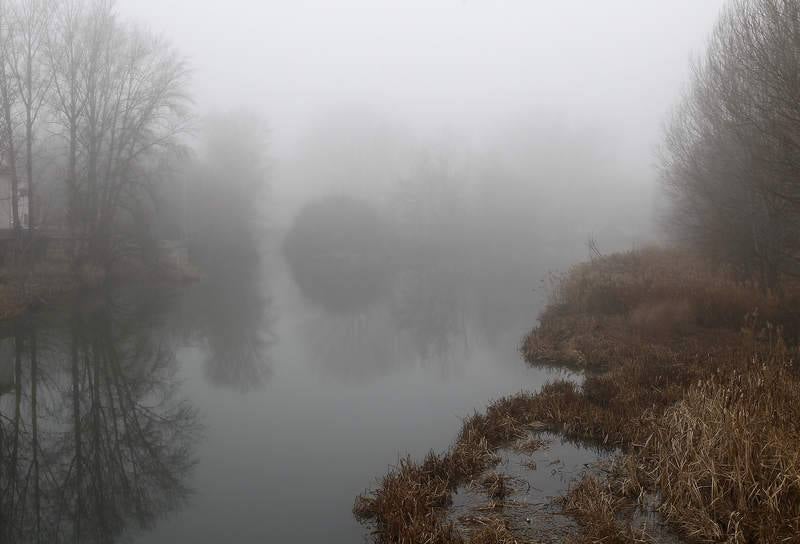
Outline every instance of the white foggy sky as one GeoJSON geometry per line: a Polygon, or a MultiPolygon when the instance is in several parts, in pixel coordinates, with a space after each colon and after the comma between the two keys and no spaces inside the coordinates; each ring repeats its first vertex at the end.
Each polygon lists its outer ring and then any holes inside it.
{"type": "Polygon", "coordinates": [[[284,155],[312,116],[329,106],[365,104],[390,115],[414,129],[479,131],[484,124],[531,112],[552,111],[566,115],[573,123],[590,122],[613,123],[634,152],[649,155],[658,138],[660,123],[684,86],[691,52],[700,52],[723,0],[575,0],[570,2],[530,0],[263,0],[206,1],[202,0],[119,0],[120,14],[167,36],[189,58],[193,71],[193,92],[199,112],[247,107],[264,113],[272,129],[273,153],[284,155]]]}

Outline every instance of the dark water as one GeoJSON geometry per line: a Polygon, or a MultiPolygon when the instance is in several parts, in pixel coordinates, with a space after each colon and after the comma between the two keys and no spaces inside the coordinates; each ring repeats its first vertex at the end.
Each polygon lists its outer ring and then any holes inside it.
{"type": "Polygon", "coordinates": [[[507,281],[469,281],[440,265],[413,266],[394,277],[385,292],[352,311],[336,313],[301,293],[279,251],[272,251],[258,264],[230,269],[220,263],[201,283],[182,289],[127,290],[82,297],[79,302],[3,325],[0,376],[0,514],[3,542],[133,542],[148,543],[289,542],[362,542],[366,531],[350,515],[354,497],[373,484],[400,455],[421,456],[430,449],[442,450],[454,439],[462,417],[485,406],[490,399],[524,389],[535,389],[560,374],[526,366],[515,351],[521,334],[535,322],[538,298],[507,281]]]}

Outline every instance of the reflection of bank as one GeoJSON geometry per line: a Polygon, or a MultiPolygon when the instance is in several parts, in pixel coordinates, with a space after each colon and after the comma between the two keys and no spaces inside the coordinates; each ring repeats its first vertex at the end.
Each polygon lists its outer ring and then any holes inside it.
{"type": "Polygon", "coordinates": [[[15,375],[14,369],[15,347],[15,342],[13,337],[0,338],[0,395],[14,391],[15,375]]]}

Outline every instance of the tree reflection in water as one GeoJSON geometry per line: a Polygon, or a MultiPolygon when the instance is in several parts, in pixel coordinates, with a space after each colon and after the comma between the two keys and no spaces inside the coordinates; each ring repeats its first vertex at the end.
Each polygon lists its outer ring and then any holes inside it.
{"type": "Polygon", "coordinates": [[[369,203],[347,196],[328,196],[312,201],[299,211],[285,237],[283,250],[293,278],[303,295],[315,305],[334,315],[354,315],[362,313],[388,292],[392,265],[392,255],[390,250],[392,238],[389,227],[377,212],[369,203]]]}
{"type": "Polygon", "coordinates": [[[0,400],[0,533],[3,542],[112,542],[129,526],[147,527],[187,498],[186,477],[194,463],[192,453],[199,429],[194,409],[176,396],[174,349],[153,326],[153,321],[103,302],[92,308],[74,308],[68,316],[39,316],[12,324],[3,334],[2,389],[0,400]]]}
{"type": "Polygon", "coordinates": [[[184,338],[190,343],[200,343],[206,353],[204,363],[206,378],[210,384],[243,392],[261,388],[268,380],[272,370],[270,356],[270,349],[275,340],[273,329],[275,322],[272,305],[273,301],[268,289],[268,271],[261,263],[260,258],[220,258],[218,263],[208,263],[204,265],[205,277],[185,294],[180,325],[184,338]]]}

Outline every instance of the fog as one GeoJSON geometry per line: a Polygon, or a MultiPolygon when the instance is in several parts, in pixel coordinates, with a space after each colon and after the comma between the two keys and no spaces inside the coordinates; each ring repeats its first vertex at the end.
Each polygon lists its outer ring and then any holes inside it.
{"type": "Polygon", "coordinates": [[[537,0],[230,0],[224,3],[207,0],[0,1],[0,210],[2,294],[20,292],[0,306],[9,326],[0,327],[0,455],[9,460],[10,492],[0,493],[4,541],[217,542],[228,537],[243,542],[369,542],[377,532],[353,518],[353,500],[402,455],[420,456],[451,444],[459,420],[497,397],[536,390],[553,379],[580,380],[574,371],[521,362],[519,340],[535,326],[558,274],[583,259],[658,242],[664,196],[657,166],[664,124],[689,84],[691,59],[702,52],[724,0],[541,1],[537,0]]]}
{"type": "Polygon", "coordinates": [[[592,235],[608,250],[649,236],[655,196],[654,153],[661,137],[662,121],[685,87],[691,54],[701,51],[722,1],[673,1],[558,2],[451,0],[436,1],[228,2],[132,0],[119,2],[120,14],[168,37],[189,60],[192,68],[191,90],[198,115],[241,108],[260,113],[270,127],[269,152],[272,163],[272,219],[284,225],[311,195],[342,191],[382,198],[393,182],[412,173],[420,156],[438,156],[469,178],[488,165],[514,178],[496,187],[516,205],[524,197],[533,216],[556,210],[558,219],[576,222],[573,241],[592,235]]]}

